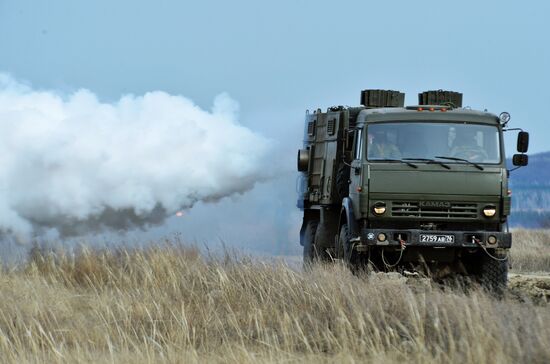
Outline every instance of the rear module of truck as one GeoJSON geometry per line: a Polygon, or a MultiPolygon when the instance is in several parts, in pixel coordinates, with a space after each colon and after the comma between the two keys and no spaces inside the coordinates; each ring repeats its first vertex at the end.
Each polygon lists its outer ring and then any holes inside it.
{"type": "MultiPolygon", "coordinates": [[[[420,271],[436,278],[457,274],[473,277],[489,288],[498,290],[506,285],[508,267],[507,254],[513,240],[507,229],[507,219],[510,213],[509,172],[506,168],[503,136],[510,117],[508,113],[494,114],[462,107],[462,93],[438,90],[420,93],[418,105],[404,106],[404,93],[388,90],[364,90],[361,94],[361,107],[331,107],[325,111],[306,112],[303,149],[298,150],[298,169],[301,173],[298,206],[304,212],[300,241],[304,249],[304,264],[320,260],[343,260],[353,268],[369,266],[377,270],[420,271]]],[[[518,135],[518,154],[514,155],[513,162],[518,167],[527,164],[528,133],[521,131],[518,135]]]]}

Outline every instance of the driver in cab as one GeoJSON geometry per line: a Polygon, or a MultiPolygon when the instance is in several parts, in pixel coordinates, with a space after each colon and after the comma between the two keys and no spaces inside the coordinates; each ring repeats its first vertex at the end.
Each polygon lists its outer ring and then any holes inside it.
{"type": "Polygon", "coordinates": [[[473,162],[481,162],[488,158],[487,152],[477,143],[476,134],[476,130],[463,130],[457,134],[453,149],[452,147],[451,154],[454,157],[466,159],[473,162]]]}
{"type": "Polygon", "coordinates": [[[369,159],[401,159],[401,154],[399,150],[396,145],[388,141],[386,136],[384,132],[377,131],[373,133],[369,132],[368,135],[368,139],[367,154],[369,159]]]}

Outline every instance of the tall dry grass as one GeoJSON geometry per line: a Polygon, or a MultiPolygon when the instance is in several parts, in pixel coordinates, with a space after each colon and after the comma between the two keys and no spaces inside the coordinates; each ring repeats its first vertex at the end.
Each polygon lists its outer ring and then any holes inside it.
{"type": "Polygon", "coordinates": [[[138,251],[101,252],[84,252],[75,257],[35,255],[24,268],[2,273],[0,277],[0,359],[5,363],[34,362],[227,362],[231,363],[294,362],[406,362],[427,363],[454,362],[458,363],[511,362],[549,363],[550,357],[550,311],[548,305],[523,302],[508,298],[498,301],[479,290],[442,289],[420,280],[416,285],[396,276],[357,277],[338,265],[316,267],[308,273],[298,272],[280,264],[267,264],[244,259],[204,259],[193,249],[170,246],[138,251]]]}
{"type": "Polygon", "coordinates": [[[512,248],[510,251],[510,260],[511,268],[512,272],[531,273],[550,272],[550,230],[517,229],[513,231],[513,239],[512,248]]]}

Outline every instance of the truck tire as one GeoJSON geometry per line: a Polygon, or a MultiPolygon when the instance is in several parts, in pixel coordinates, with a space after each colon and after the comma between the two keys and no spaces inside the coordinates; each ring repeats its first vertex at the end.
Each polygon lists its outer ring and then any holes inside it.
{"type": "Polygon", "coordinates": [[[318,224],[318,221],[309,221],[306,226],[304,234],[303,243],[303,260],[304,268],[314,263],[318,260],[318,253],[315,244],[314,240],[318,224]]]}
{"type": "MultiPolygon", "coordinates": [[[[481,285],[487,290],[498,295],[502,295],[506,289],[508,276],[508,260],[496,260],[486,255],[482,258],[481,275],[481,285]]],[[[506,254],[495,255],[496,258],[502,259],[506,257],[506,254]]]]}
{"type": "Polygon", "coordinates": [[[323,223],[319,222],[317,226],[314,239],[314,243],[315,251],[318,254],[314,257],[320,261],[329,263],[333,261],[333,257],[328,248],[329,246],[332,248],[334,244],[334,236],[335,234],[333,230],[329,228],[327,222],[323,223]]]}
{"type": "Polygon", "coordinates": [[[336,179],[336,185],[338,197],[340,201],[349,196],[350,171],[350,167],[341,162],[338,168],[336,179]]]}
{"type": "Polygon", "coordinates": [[[353,269],[354,261],[353,250],[350,242],[350,238],[349,229],[347,224],[343,224],[340,230],[338,244],[338,258],[343,260],[346,265],[353,269]]]}

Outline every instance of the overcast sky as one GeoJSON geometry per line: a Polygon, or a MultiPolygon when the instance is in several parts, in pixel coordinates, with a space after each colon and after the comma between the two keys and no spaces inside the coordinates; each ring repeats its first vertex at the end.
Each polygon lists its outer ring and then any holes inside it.
{"type": "MultiPolygon", "coordinates": [[[[240,104],[240,122],[278,143],[276,159],[288,159],[287,191],[294,191],[294,152],[300,146],[304,109],[337,105],[358,105],[360,90],[366,88],[396,89],[407,93],[406,104],[416,104],[418,92],[430,89],[446,89],[464,92],[464,104],[496,113],[507,111],[512,115],[511,126],[524,128],[531,132],[531,153],[549,150],[550,120],[547,109],[550,79],[550,3],[546,1],[465,1],[455,2],[429,1],[309,1],[303,0],[253,1],[156,1],[0,0],[0,70],[32,84],[34,88],[56,90],[69,93],[81,88],[89,89],[105,102],[116,100],[123,94],[141,94],[155,89],[186,96],[205,109],[210,109],[216,95],[226,92],[240,104]]],[[[286,193],[269,198],[270,186],[263,184],[248,197],[226,202],[225,210],[235,210],[262,200],[262,207],[279,200],[282,212],[273,213],[272,220],[288,218],[289,236],[296,230],[298,214],[292,210],[295,201],[281,202],[286,193]]],[[[197,221],[214,214],[212,207],[199,207],[195,212],[197,221]]],[[[236,219],[226,230],[239,230],[236,219]]],[[[514,146],[509,138],[507,150],[510,155],[514,146]]],[[[217,235],[223,237],[225,232],[218,226],[217,235]]]]}

